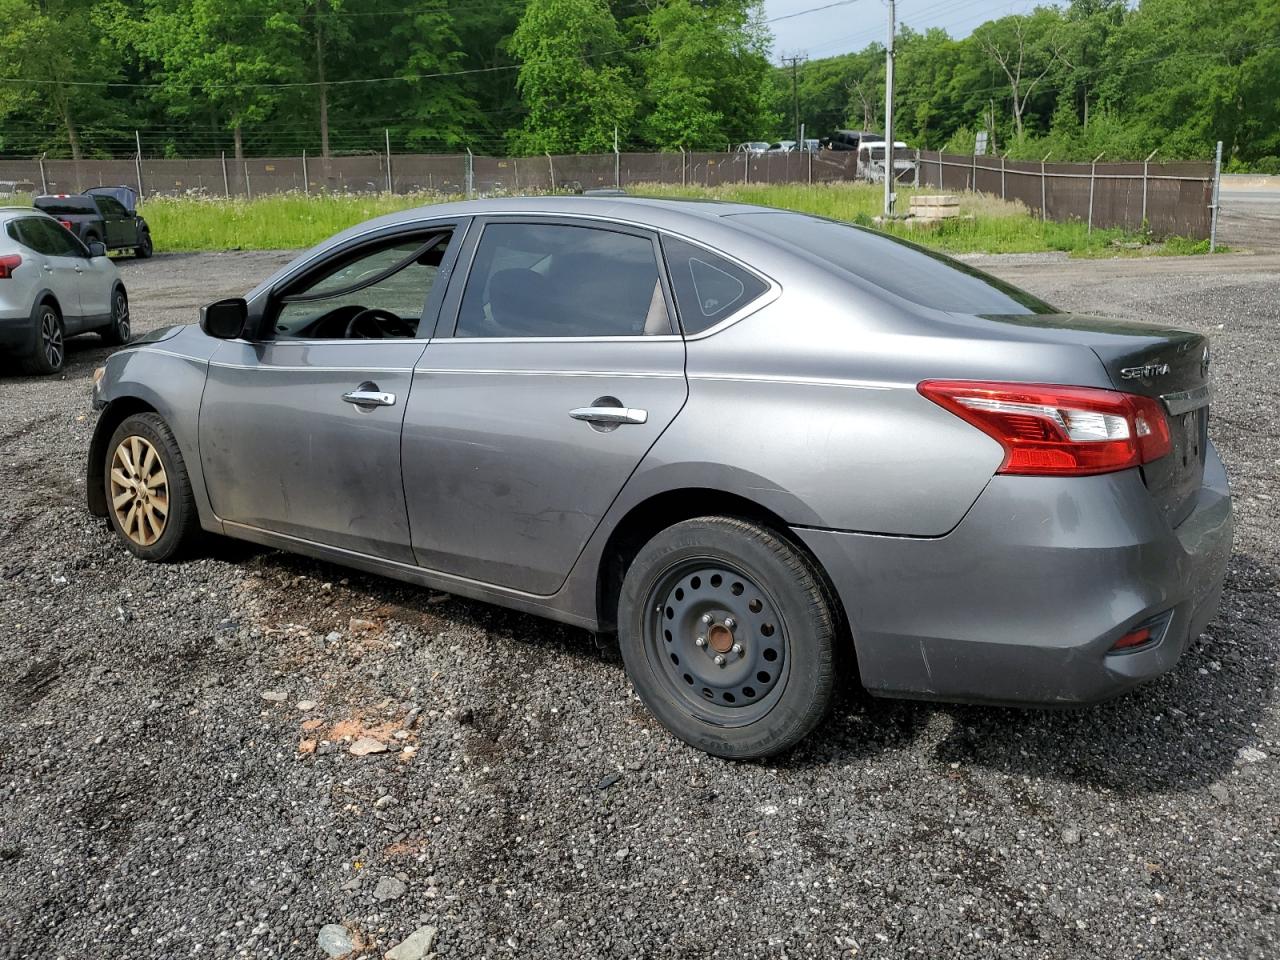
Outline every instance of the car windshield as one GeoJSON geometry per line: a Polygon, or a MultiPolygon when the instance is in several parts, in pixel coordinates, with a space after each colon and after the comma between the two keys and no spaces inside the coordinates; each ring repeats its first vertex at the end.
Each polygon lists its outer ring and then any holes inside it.
{"type": "Polygon", "coordinates": [[[96,214],[97,210],[94,199],[84,196],[70,196],[62,197],[51,196],[47,197],[37,197],[33,203],[35,207],[53,215],[64,214],[96,214]]]}
{"type": "Polygon", "coordinates": [[[774,237],[908,301],[935,310],[978,315],[1016,315],[1057,313],[1056,309],[1025,292],[979,270],[905,240],[858,226],[804,214],[763,212],[730,215],[744,225],[774,237]]]}

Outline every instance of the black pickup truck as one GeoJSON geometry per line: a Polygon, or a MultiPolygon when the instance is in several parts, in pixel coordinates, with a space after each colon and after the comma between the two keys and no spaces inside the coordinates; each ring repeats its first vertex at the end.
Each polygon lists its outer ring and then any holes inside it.
{"type": "Polygon", "coordinates": [[[38,195],[32,202],[35,207],[51,215],[86,244],[100,241],[110,250],[132,250],[137,258],[146,258],[152,256],[153,244],[149,228],[144,219],[137,214],[137,195],[134,189],[124,186],[90,188],[81,194],[38,195]]]}

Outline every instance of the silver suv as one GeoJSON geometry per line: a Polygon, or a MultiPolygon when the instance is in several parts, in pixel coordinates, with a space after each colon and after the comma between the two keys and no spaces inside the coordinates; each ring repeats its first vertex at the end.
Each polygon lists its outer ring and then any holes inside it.
{"type": "Polygon", "coordinates": [[[60,371],[65,359],[65,337],[87,332],[98,332],[107,344],[125,344],[130,338],[129,304],[125,287],[101,243],[84,244],[51,217],[30,207],[0,207],[0,355],[18,356],[30,373],[49,374],[60,371]]]}

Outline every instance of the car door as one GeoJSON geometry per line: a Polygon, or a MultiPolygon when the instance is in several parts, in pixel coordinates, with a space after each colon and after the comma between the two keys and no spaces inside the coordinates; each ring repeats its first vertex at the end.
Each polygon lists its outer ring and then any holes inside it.
{"type": "Polygon", "coordinates": [[[31,217],[16,221],[23,243],[38,254],[43,277],[42,285],[52,291],[62,313],[65,332],[73,335],[82,325],[84,311],[81,300],[81,281],[84,271],[84,261],[79,255],[78,242],[68,231],[48,217],[31,217]]]}
{"type": "Polygon", "coordinates": [[[401,475],[401,427],[413,383],[413,370],[429,338],[442,289],[456,225],[397,234],[356,248],[345,247],[285,281],[269,296],[257,338],[222,343],[211,361],[199,419],[200,455],[213,510],[222,521],[390,560],[413,563],[401,475]]]}
{"type": "Polygon", "coordinates": [[[100,195],[95,198],[104,220],[106,245],[111,249],[116,249],[135,246],[138,242],[136,222],[125,207],[112,197],[104,195],[100,195]]]}
{"type": "Polygon", "coordinates": [[[489,218],[474,226],[459,263],[469,265],[464,282],[450,284],[437,335],[418,362],[404,426],[404,479],[415,555],[420,565],[443,573],[538,595],[552,594],[561,586],[596,526],[635,468],[686,401],[684,341],[676,332],[656,238],[645,231],[597,220],[489,218]]]}

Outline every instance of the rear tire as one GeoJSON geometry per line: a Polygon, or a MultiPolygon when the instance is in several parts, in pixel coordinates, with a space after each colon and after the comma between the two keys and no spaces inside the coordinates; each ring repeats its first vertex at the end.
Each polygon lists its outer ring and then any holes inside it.
{"type": "Polygon", "coordinates": [[[153,253],[153,244],[149,230],[143,230],[139,238],[140,243],[134,250],[135,259],[146,259],[151,257],[153,253]]]}
{"type": "Polygon", "coordinates": [[[183,458],[170,428],[159,414],[148,412],[133,415],[125,419],[113,433],[105,455],[104,480],[109,522],[126,547],[141,560],[164,562],[178,559],[189,551],[199,539],[200,528],[191,485],[183,458]]]}
{"type": "Polygon", "coordinates": [[[38,375],[51,375],[61,371],[65,361],[65,334],[62,318],[56,306],[50,302],[44,301],[36,305],[34,312],[34,340],[30,354],[23,362],[24,369],[30,373],[38,375]]]}
{"type": "Polygon", "coordinates": [[[130,315],[127,294],[123,286],[117,286],[112,294],[111,324],[100,331],[100,335],[104,343],[111,346],[119,346],[129,342],[131,335],[131,328],[130,315]]]}
{"type": "Polygon", "coordinates": [[[678,523],[658,533],[640,550],[624,577],[618,612],[619,645],[637,694],[665,727],[682,740],[713,755],[735,759],[761,758],[788,750],[806,736],[827,714],[834,694],[836,621],[819,573],[804,555],[774,532],[741,520],[725,517],[703,517],[678,523]]]}

